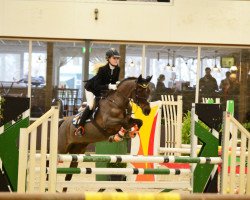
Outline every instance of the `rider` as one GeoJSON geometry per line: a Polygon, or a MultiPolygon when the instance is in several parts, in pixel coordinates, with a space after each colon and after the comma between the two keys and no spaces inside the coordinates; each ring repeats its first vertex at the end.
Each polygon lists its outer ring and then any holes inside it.
{"type": "Polygon", "coordinates": [[[111,90],[115,90],[117,89],[116,84],[119,78],[120,69],[119,64],[118,66],[120,56],[119,52],[116,49],[112,48],[106,52],[106,60],[109,62],[104,66],[99,68],[97,75],[87,81],[84,87],[85,87],[85,91],[87,103],[87,105],[80,118],[77,123],[78,127],[75,133],[76,135],[81,136],[84,134],[84,124],[85,122],[89,117],[92,113],[92,108],[93,110],[95,96],[97,97],[101,96],[101,92],[111,89],[111,90]]]}

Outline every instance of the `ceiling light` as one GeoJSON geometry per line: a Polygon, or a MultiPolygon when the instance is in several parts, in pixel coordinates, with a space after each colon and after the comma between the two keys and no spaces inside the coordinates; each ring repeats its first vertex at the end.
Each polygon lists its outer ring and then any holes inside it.
{"type": "Polygon", "coordinates": [[[171,70],[172,72],[172,68],[169,63],[166,65],[166,70],[171,70]]]}
{"type": "Polygon", "coordinates": [[[132,62],[128,65],[131,67],[134,67],[135,65],[133,61],[130,61],[132,62]]]}
{"type": "Polygon", "coordinates": [[[175,69],[175,51],[173,51],[173,58],[172,71],[174,67],[175,69]]]}
{"type": "Polygon", "coordinates": [[[170,49],[168,49],[168,62],[165,68],[167,69],[165,70],[172,70],[172,66],[171,68],[169,61],[170,53],[170,49]]]}
{"type": "Polygon", "coordinates": [[[217,61],[216,57],[217,59],[217,51],[215,51],[214,60],[214,64],[213,71],[218,72],[220,72],[220,70],[216,63],[217,61]]]}
{"type": "Polygon", "coordinates": [[[170,53],[170,49],[168,49],[168,62],[167,67],[170,67],[169,60],[170,53]]]}
{"type": "Polygon", "coordinates": [[[219,66],[218,68],[216,64],[213,68],[213,71],[220,72],[219,66]]]}
{"type": "Polygon", "coordinates": [[[44,62],[41,55],[40,54],[37,60],[37,63],[43,63],[44,62]]]}

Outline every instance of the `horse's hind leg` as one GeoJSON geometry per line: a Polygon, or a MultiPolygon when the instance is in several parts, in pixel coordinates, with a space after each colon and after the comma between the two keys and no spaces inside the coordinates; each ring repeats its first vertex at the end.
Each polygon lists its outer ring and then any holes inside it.
{"type": "MultiPolygon", "coordinates": [[[[69,147],[69,151],[67,151],[71,154],[81,154],[85,153],[86,149],[86,148],[88,144],[73,144],[69,147]]],[[[77,168],[78,166],[78,162],[71,162],[70,164],[70,168],[77,168]]],[[[66,174],[65,179],[65,181],[70,181],[72,178],[73,174],[66,174]]],[[[63,190],[63,192],[67,192],[67,187],[64,187],[63,190]]]]}
{"type": "MultiPolygon", "coordinates": [[[[66,174],[65,179],[65,181],[70,181],[72,178],[73,174],[66,174]]],[[[70,164],[70,168],[77,168],[78,164],[78,162],[71,162],[70,164]]],[[[63,192],[67,192],[67,187],[64,187],[63,190],[63,192]]]]}

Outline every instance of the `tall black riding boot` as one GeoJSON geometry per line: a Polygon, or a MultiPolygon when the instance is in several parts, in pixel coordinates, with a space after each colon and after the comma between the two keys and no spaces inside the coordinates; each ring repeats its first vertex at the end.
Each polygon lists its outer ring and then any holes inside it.
{"type": "Polygon", "coordinates": [[[82,136],[84,133],[84,125],[86,121],[90,116],[92,112],[92,109],[91,111],[88,105],[83,112],[80,119],[80,122],[79,122],[77,130],[75,131],[75,135],[82,136]]]}

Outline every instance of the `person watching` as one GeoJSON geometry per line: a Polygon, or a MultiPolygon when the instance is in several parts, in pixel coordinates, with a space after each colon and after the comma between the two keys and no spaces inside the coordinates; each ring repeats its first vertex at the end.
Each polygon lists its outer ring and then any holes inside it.
{"type": "Polygon", "coordinates": [[[230,86],[230,75],[231,75],[230,71],[227,71],[226,74],[226,78],[222,80],[221,81],[220,86],[219,86],[222,91],[222,93],[226,95],[228,93],[228,89],[230,86]]]}
{"type": "Polygon", "coordinates": [[[216,79],[214,77],[213,78],[211,74],[211,70],[208,66],[206,69],[205,67],[205,76],[200,79],[199,82],[200,91],[205,94],[209,94],[213,93],[212,94],[216,91],[218,91],[218,87],[216,79]]]}

